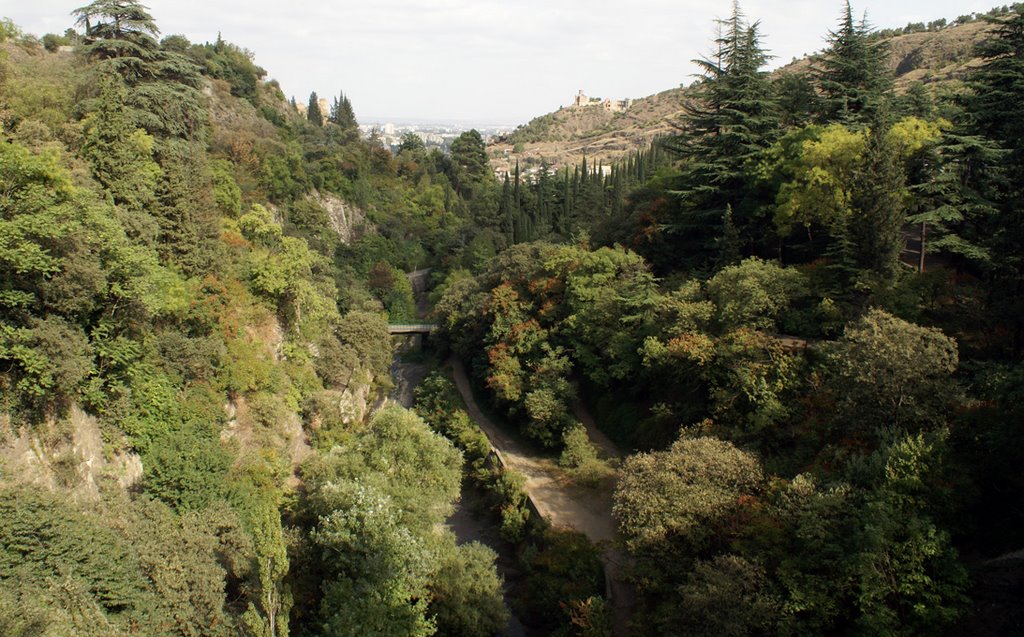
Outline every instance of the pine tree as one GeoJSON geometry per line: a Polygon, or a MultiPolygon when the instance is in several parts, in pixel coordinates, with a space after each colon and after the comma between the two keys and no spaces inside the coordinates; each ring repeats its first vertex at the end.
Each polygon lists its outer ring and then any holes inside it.
{"type": "Polygon", "coordinates": [[[871,36],[872,31],[865,18],[858,22],[854,19],[851,5],[847,0],[837,31],[829,31],[829,46],[815,72],[818,87],[823,97],[821,120],[827,122],[839,122],[847,124],[868,124],[875,118],[892,88],[892,75],[887,66],[887,49],[884,40],[872,41],[871,36]]]}
{"type": "Polygon", "coordinates": [[[997,166],[1007,154],[987,138],[969,133],[961,128],[945,133],[927,159],[913,189],[916,206],[908,220],[920,228],[922,252],[929,253],[943,252],[958,255],[986,268],[991,266],[992,254],[986,246],[985,224],[996,212],[995,205],[988,197],[991,192],[990,184],[997,175],[986,167],[997,166]]]}
{"type": "Polygon", "coordinates": [[[134,124],[131,110],[126,104],[128,91],[119,75],[109,71],[101,76],[99,96],[96,101],[94,111],[85,119],[85,135],[82,154],[89,163],[93,176],[111,196],[114,202],[135,214],[142,214],[154,204],[156,183],[161,173],[159,166],[153,160],[154,139],[134,124]]]}
{"type": "Polygon", "coordinates": [[[150,133],[160,138],[175,137],[199,141],[204,135],[207,119],[198,88],[201,83],[200,70],[193,60],[182,53],[162,49],[157,41],[159,30],[145,6],[133,0],[98,0],[74,11],[78,24],[84,28],[84,51],[94,63],[99,74],[115,73],[121,77],[127,89],[124,102],[132,109],[132,118],[150,133]]]}
{"type": "Polygon", "coordinates": [[[716,40],[717,52],[714,58],[695,60],[703,72],[695,100],[687,105],[685,119],[677,124],[681,134],[664,141],[664,145],[684,159],[680,212],[668,230],[679,239],[688,241],[684,252],[691,258],[690,266],[703,267],[713,262],[715,238],[722,227],[719,221],[723,209],[730,205],[737,227],[742,229],[750,224],[757,202],[749,199],[750,181],[746,172],[749,161],[774,141],[778,125],[773,91],[763,68],[769,58],[760,45],[759,23],[746,23],[738,3],[734,3],[731,19],[719,21],[720,35],[716,40]]]}
{"type": "Polygon", "coordinates": [[[988,183],[983,185],[985,197],[994,203],[994,213],[979,222],[977,235],[991,255],[992,263],[988,273],[993,296],[992,305],[999,317],[1012,327],[1014,352],[1018,357],[1024,353],[1024,7],[1014,7],[1008,18],[989,20],[994,24],[993,37],[978,48],[985,63],[972,75],[969,84],[972,93],[964,100],[973,121],[968,130],[976,136],[989,140],[1002,150],[997,161],[987,160],[978,167],[988,183]]]}

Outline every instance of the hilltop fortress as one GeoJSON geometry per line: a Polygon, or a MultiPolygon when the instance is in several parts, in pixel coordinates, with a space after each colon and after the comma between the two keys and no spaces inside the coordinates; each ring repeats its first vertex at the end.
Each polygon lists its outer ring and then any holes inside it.
{"type": "Polygon", "coordinates": [[[573,108],[580,108],[600,107],[610,112],[623,112],[629,109],[632,103],[631,99],[616,100],[588,97],[581,88],[573,100],[573,108]]]}

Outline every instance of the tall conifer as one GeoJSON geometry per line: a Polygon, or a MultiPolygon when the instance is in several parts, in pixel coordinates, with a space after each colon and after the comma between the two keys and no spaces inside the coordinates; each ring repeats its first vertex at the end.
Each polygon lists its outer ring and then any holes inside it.
{"type": "Polygon", "coordinates": [[[838,29],[829,33],[829,45],[815,71],[817,84],[823,97],[821,120],[828,122],[866,124],[876,117],[892,87],[892,74],[887,65],[888,50],[884,40],[871,41],[872,30],[864,17],[859,22],[854,19],[852,8],[848,0],[844,6],[838,29]]]}

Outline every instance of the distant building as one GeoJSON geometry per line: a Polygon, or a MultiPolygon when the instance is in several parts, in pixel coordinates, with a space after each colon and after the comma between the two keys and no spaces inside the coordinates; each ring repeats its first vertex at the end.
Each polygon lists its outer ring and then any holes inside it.
{"type": "Polygon", "coordinates": [[[588,97],[581,88],[573,99],[573,107],[580,108],[599,106],[605,110],[611,112],[623,112],[628,110],[632,104],[632,100],[629,99],[617,100],[588,97]]]}

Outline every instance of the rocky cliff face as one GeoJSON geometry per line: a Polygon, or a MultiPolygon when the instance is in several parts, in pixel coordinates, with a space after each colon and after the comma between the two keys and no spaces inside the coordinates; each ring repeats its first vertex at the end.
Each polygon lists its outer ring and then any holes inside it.
{"type": "Polygon", "coordinates": [[[361,236],[365,229],[367,224],[365,212],[359,208],[330,193],[314,193],[309,197],[327,212],[332,228],[338,235],[343,243],[348,245],[361,236]]]}
{"type": "Polygon", "coordinates": [[[2,441],[0,448],[0,480],[9,484],[29,484],[71,493],[76,498],[89,499],[98,498],[100,486],[118,486],[124,489],[132,488],[142,480],[143,468],[141,458],[135,453],[111,449],[104,443],[100,425],[96,418],[73,406],[66,417],[60,420],[52,420],[33,427],[14,424],[7,415],[0,415],[0,434],[2,441]]]}

